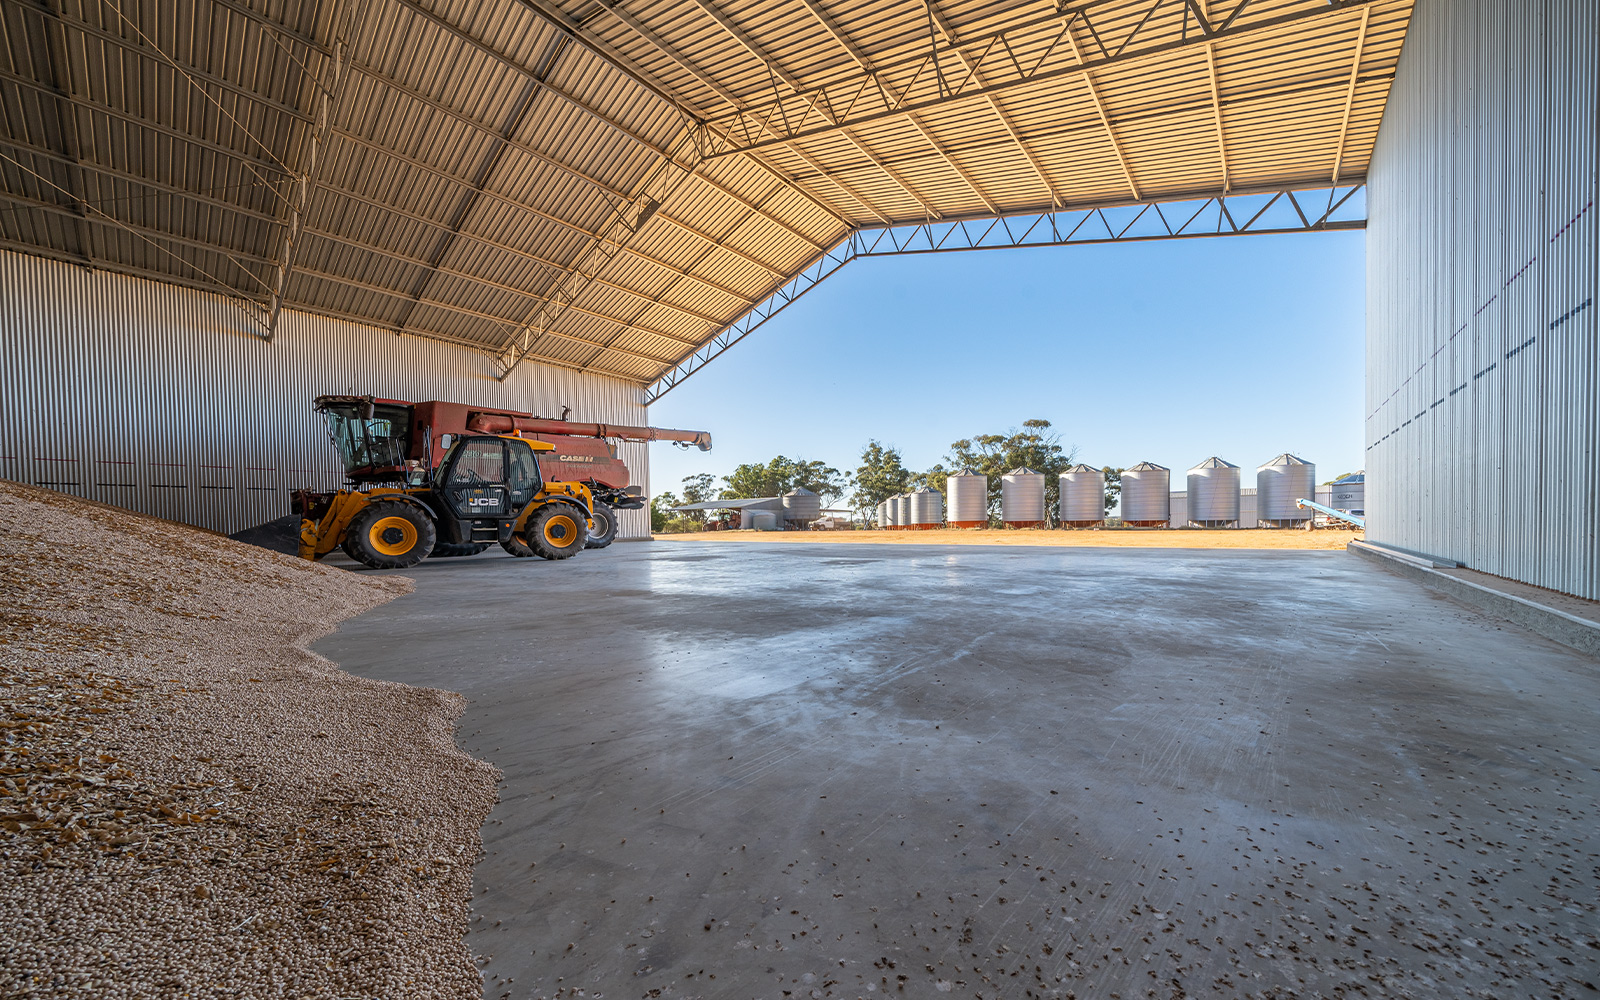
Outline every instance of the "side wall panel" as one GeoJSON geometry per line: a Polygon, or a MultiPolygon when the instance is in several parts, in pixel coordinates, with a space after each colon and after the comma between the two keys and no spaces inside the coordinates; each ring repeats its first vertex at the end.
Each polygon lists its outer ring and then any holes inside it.
{"type": "Polygon", "coordinates": [[[1369,172],[1367,394],[1368,538],[1403,549],[1458,560],[1470,568],[1600,600],[1600,351],[1597,347],[1597,120],[1600,116],[1600,4],[1552,0],[1420,0],[1415,10],[1369,172]]]}
{"type": "MultiPolygon", "coordinates": [[[[469,349],[296,312],[285,312],[274,344],[263,343],[236,305],[219,296],[9,252],[0,254],[0,477],[39,485],[230,534],[289,513],[289,491],[304,487],[337,488],[343,479],[337,457],[310,401],[323,392],[353,392],[407,399],[439,398],[557,415],[569,404],[574,419],[647,424],[642,388],[630,383],[525,363],[504,384],[495,380],[489,358],[469,349]]],[[[620,453],[637,483],[648,488],[648,445],[622,443],[620,453]]],[[[622,537],[644,537],[648,532],[648,511],[623,512],[622,537]]]]}

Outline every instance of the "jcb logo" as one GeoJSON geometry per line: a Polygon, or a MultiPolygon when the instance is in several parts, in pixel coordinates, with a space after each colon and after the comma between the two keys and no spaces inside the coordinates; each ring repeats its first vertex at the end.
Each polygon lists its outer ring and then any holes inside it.
{"type": "Polygon", "coordinates": [[[490,497],[469,497],[467,501],[469,507],[495,507],[499,506],[500,502],[498,498],[490,497]]]}

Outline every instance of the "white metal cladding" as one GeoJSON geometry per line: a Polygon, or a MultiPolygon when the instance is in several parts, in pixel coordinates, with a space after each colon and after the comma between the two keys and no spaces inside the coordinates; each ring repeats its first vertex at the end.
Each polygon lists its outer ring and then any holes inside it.
{"type": "Polygon", "coordinates": [[[1121,476],[1120,509],[1120,518],[1125,521],[1136,522],[1164,522],[1170,519],[1171,510],[1169,494],[1170,480],[1170,469],[1146,461],[1124,470],[1121,476]]]}
{"type": "Polygon", "coordinates": [[[1597,322],[1597,119],[1600,115],[1600,4],[1550,0],[1514,4],[1487,0],[1422,0],[1416,7],[1369,175],[1366,469],[1368,539],[1395,547],[1456,560],[1472,568],[1593,599],[1600,597],[1600,344],[1597,322]]]}
{"type": "Polygon", "coordinates": [[[911,499],[909,494],[900,494],[895,499],[895,525],[900,526],[907,526],[911,524],[911,499]]]}
{"type": "MultiPolygon", "coordinates": [[[[637,384],[545,366],[522,366],[500,383],[489,358],[474,350],[287,310],[273,344],[257,338],[234,302],[224,296],[0,250],[0,388],[0,476],[223,532],[233,532],[288,514],[290,491],[301,488],[336,489],[343,481],[340,463],[311,401],[322,392],[359,392],[404,399],[438,398],[553,414],[569,404],[576,419],[633,424],[648,423],[637,384]]],[[[618,452],[648,496],[648,445],[622,442],[618,452]]],[[[623,511],[621,537],[647,537],[649,511],[623,511]]]]}
{"type": "Polygon", "coordinates": [[[1045,475],[1025,468],[1017,468],[1001,477],[1001,521],[1010,524],[1035,524],[1045,520],[1045,475]]]}
{"type": "Polygon", "coordinates": [[[915,491],[910,498],[910,523],[914,525],[939,524],[944,521],[944,497],[939,492],[926,488],[915,491]]]}
{"type": "Polygon", "coordinates": [[[1084,522],[1104,520],[1105,475],[1103,471],[1080,463],[1059,475],[1060,519],[1064,522],[1084,522]]]}
{"type": "Polygon", "coordinates": [[[1288,453],[1284,453],[1257,468],[1257,488],[1258,494],[1256,512],[1261,519],[1275,521],[1301,521],[1311,518],[1312,511],[1296,507],[1296,499],[1311,498],[1315,489],[1315,465],[1288,453]]]}
{"type": "Polygon", "coordinates": [[[965,473],[948,476],[946,481],[949,494],[949,507],[948,520],[953,523],[986,525],[988,518],[988,476],[980,474],[965,473]]]}

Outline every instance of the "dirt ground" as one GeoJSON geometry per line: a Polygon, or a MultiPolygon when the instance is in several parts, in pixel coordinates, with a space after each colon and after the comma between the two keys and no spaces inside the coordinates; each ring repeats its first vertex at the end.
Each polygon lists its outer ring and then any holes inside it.
{"type": "Polygon", "coordinates": [[[305,648],[346,619],[412,590],[409,578],[358,575],[58,493],[0,482],[0,998],[343,997],[464,1000],[481,996],[482,980],[464,943],[481,822],[495,801],[497,772],[456,749],[453,726],[465,703],[457,694],[353,677],[305,648]]]}
{"type": "Polygon", "coordinates": [[[1118,529],[1090,530],[1016,529],[939,529],[922,531],[756,531],[744,530],[652,535],[657,541],[742,541],[800,543],[943,544],[956,545],[1011,545],[1030,546],[1289,550],[1321,550],[1344,549],[1349,541],[1364,539],[1364,532],[1354,530],[1232,529],[1214,530],[1192,529],[1118,529]]]}

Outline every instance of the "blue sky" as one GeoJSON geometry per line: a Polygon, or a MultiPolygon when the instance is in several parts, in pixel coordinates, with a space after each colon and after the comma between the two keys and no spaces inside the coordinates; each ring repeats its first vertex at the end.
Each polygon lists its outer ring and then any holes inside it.
{"type": "Polygon", "coordinates": [[[1254,467],[1287,450],[1317,464],[1318,482],[1361,467],[1364,333],[1364,234],[1358,231],[924,255],[855,261],[650,407],[651,424],[711,431],[715,446],[710,454],[651,445],[652,491],[677,490],[681,477],[784,455],[854,469],[869,438],[899,448],[908,467],[921,470],[942,459],[950,442],[979,433],[1003,432],[1034,416],[1050,420],[1083,462],[1124,467],[1146,459],[1172,468],[1177,490],[1183,471],[1214,454],[1244,467],[1243,485],[1254,485],[1254,467]]]}

